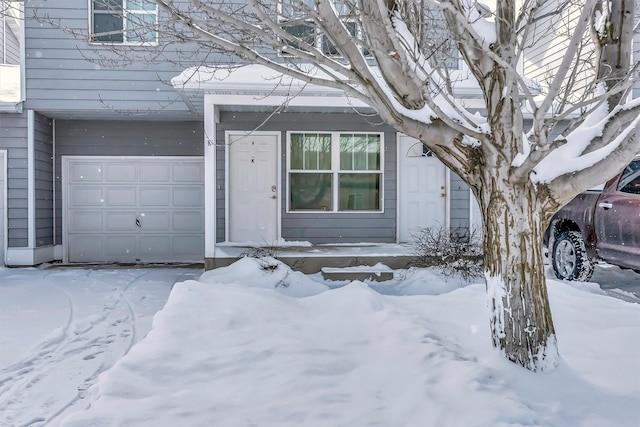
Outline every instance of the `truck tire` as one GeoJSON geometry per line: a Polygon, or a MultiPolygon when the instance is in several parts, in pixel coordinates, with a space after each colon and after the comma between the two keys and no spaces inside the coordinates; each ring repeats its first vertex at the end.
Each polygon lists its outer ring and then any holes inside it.
{"type": "Polygon", "coordinates": [[[552,267],[557,278],[570,281],[581,281],[586,282],[592,277],[594,270],[594,265],[588,258],[584,240],[580,232],[574,231],[565,231],[558,236],[554,242],[552,254],[552,267]]]}

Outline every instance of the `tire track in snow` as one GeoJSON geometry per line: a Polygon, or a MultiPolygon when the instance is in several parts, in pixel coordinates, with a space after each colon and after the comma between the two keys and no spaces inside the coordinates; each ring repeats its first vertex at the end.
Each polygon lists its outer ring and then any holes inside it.
{"type": "MultiPolygon", "coordinates": [[[[58,328],[40,343],[36,347],[26,358],[5,368],[0,371],[0,411],[15,391],[25,386],[25,378],[29,378],[29,374],[44,360],[48,358],[60,348],[68,337],[70,328],[73,322],[75,315],[75,305],[70,294],[57,286],[53,286],[66,295],[69,306],[69,315],[66,322],[62,327],[59,334],[51,335],[56,332],[58,328]]],[[[49,272],[42,277],[44,281],[53,272],[49,272]]]]}
{"type": "Polygon", "coordinates": [[[640,304],[640,298],[630,292],[619,289],[604,289],[604,292],[610,296],[628,302],[633,303],[640,304]]]}
{"type": "MultiPolygon", "coordinates": [[[[138,274],[126,282],[124,286],[116,288],[113,293],[106,295],[113,297],[114,301],[108,304],[103,304],[101,313],[84,318],[78,318],[78,310],[72,294],[56,284],[50,284],[66,295],[69,303],[69,316],[61,331],[55,337],[43,340],[26,358],[0,371],[0,425],[39,426],[48,425],[72,406],[77,405],[85,396],[85,391],[96,382],[98,375],[109,368],[132,348],[137,338],[135,306],[127,299],[126,294],[133,284],[157,270],[151,270],[140,274],[133,270],[124,270],[121,272],[138,274]],[[76,359],[74,372],[65,372],[66,378],[61,378],[56,365],[69,366],[68,358],[76,359]],[[45,397],[55,386],[59,379],[67,384],[66,393],[45,397]],[[71,382],[75,385],[75,390],[69,391],[71,382]]],[[[82,285],[88,287],[99,286],[114,287],[113,283],[91,277],[94,270],[89,270],[86,276],[87,282],[82,285]]],[[[65,271],[54,271],[43,276],[43,280],[49,280],[51,274],[64,275],[65,271]]]]}

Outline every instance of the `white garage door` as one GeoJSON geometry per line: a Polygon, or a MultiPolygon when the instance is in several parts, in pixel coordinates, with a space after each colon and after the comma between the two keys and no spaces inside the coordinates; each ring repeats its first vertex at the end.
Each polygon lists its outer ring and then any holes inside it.
{"type": "Polygon", "coordinates": [[[6,213],[6,157],[6,151],[0,151],[0,266],[4,266],[5,262],[6,232],[6,225],[5,221],[6,213]]]}
{"type": "Polygon", "coordinates": [[[122,158],[96,157],[64,157],[63,161],[64,181],[63,205],[67,262],[169,262],[202,261],[204,256],[204,203],[203,158],[183,157],[126,157],[122,158]]]}

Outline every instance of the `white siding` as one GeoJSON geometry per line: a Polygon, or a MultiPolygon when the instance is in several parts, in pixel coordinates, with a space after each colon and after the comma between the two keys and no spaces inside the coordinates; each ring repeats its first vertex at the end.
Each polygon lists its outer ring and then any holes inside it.
{"type": "MultiPolygon", "coordinates": [[[[583,8],[577,5],[568,7],[561,13],[555,13],[559,1],[548,1],[538,11],[538,16],[547,16],[538,21],[534,30],[529,33],[529,37],[525,44],[525,51],[523,69],[524,75],[541,85],[543,88],[548,85],[559,67],[572,35],[572,29],[583,8]]],[[[595,71],[593,66],[595,55],[588,31],[583,38],[585,45],[579,56],[580,62],[572,65],[578,69],[576,83],[571,87],[567,88],[569,99],[574,101],[584,93],[586,83],[592,79],[595,71]]]]}

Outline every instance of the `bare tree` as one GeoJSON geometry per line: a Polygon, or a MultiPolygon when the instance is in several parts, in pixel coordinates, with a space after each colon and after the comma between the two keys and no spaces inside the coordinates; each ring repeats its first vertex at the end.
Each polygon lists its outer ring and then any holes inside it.
{"type": "Polygon", "coordinates": [[[639,151],[640,101],[628,98],[635,66],[629,62],[635,9],[633,0],[496,0],[494,10],[470,0],[155,0],[164,13],[158,20],[159,32],[165,38],[156,54],[168,46],[187,42],[228,54],[230,62],[259,64],[309,84],[333,87],[373,108],[381,119],[397,131],[422,141],[440,160],[467,182],[478,200],[483,218],[484,262],[493,344],[511,361],[537,372],[556,366],[558,353],[545,280],[542,249],[543,233],[552,215],[575,195],[612,177],[639,151]],[[528,52],[545,38],[555,40],[560,29],[567,37],[544,87],[534,85],[521,71],[528,52]],[[454,98],[455,80],[447,69],[456,61],[462,61],[482,92],[483,116],[468,110],[454,98]],[[595,60],[584,61],[591,52],[595,60]]]}

